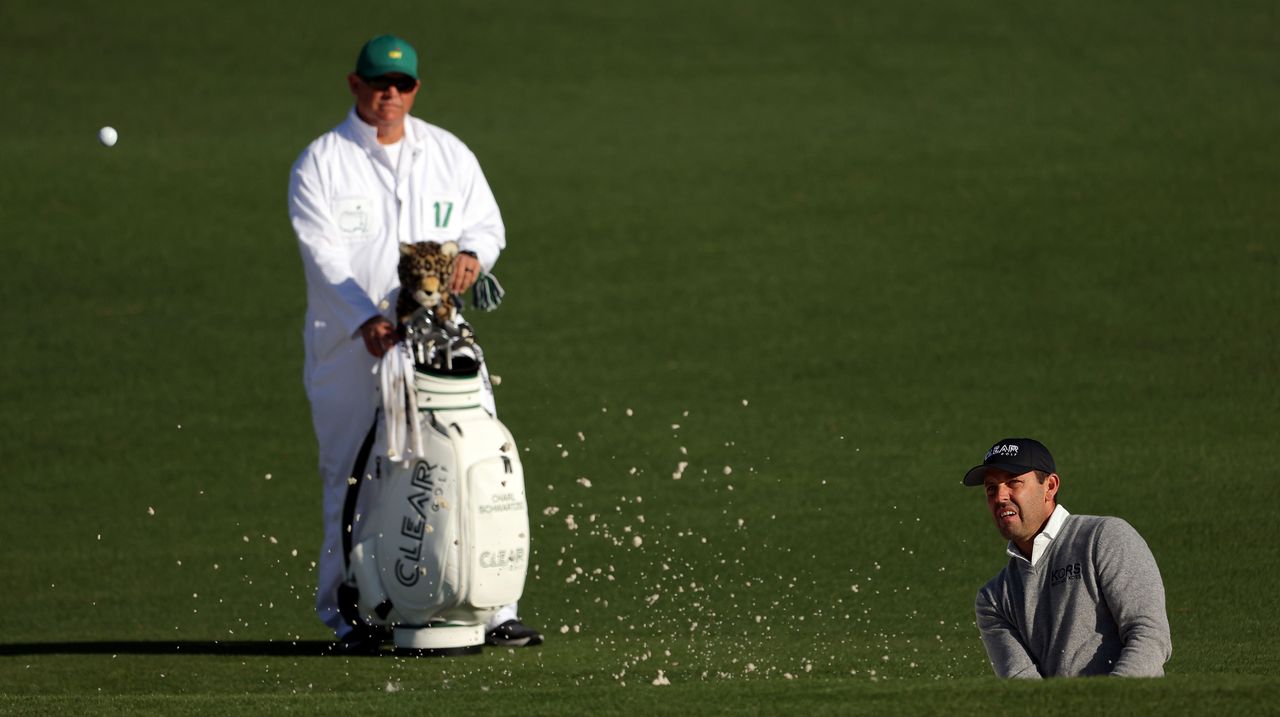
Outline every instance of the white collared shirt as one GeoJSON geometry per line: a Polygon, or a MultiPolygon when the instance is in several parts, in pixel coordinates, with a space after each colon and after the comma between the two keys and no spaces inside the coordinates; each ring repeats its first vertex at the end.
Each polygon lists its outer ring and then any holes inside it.
{"type": "Polygon", "coordinates": [[[1058,534],[1065,520],[1071,514],[1061,505],[1057,505],[1046,524],[1040,533],[1036,535],[1033,541],[1033,550],[1029,561],[1011,540],[1007,545],[1006,552],[1012,557],[1028,561],[1032,566],[1036,565],[1058,534]]]}

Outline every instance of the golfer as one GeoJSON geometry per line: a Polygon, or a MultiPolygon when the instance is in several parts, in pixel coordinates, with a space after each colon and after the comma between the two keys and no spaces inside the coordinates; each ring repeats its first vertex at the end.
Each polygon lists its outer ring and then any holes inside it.
{"type": "Polygon", "coordinates": [[[968,471],[962,482],[968,486],[984,486],[989,512],[1000,534],[1008,541],[1009,563],[976,594],[976,617],[981,637],[997,677],[1033,678],[1101,675],[1160,677],[1172,650],[1162,580],[1153,555],[1141,536],[1124,519],[1071,514],[1056,501],[1061,483],[1051,454],[1042,443],[1028,438],[1008,438],[993,445],[982,463],[968,471]]]}

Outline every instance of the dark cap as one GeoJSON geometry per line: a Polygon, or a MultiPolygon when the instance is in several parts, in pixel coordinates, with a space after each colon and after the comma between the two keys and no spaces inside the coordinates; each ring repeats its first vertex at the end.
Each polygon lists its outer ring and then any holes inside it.
{"type": "Polygon", "coordinates": [[[1056,473],[1055,463],[1048,449],[1041,442],[1028,438],[1007,438],[996,443],[988,450],[982,464],[969,470],[962,481],[965,486],[982,486],[988,471],[994,469],[1005,471],[1015,475],[1020,475],[1030,471],[1037,470],[1049,473],[1056,473]]]}

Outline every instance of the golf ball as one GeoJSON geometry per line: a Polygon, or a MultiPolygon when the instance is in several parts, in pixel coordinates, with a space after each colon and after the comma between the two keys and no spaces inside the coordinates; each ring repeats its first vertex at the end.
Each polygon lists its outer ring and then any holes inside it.
{"type": "Polygon", "coordinates": [[[98,136],[99,140],[104,146],[111,147],[117,142],[118,134],[114,128],[109,126],[104,126],[98,132],[98,136]]]}

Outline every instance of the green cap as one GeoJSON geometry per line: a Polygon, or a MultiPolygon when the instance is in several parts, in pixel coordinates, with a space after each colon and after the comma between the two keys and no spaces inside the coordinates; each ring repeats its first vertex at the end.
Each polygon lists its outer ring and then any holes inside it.
{"type": "Polygon", "coordinates": [[[407,42],[392,35],[382,35],[369,40],[362,48],[357,59],[355,73],[363,78],[371,78],[393,73],[400,73],[418,80],[418,60],[416,50],[407,42]]]}

